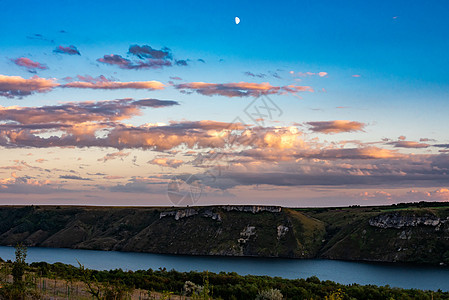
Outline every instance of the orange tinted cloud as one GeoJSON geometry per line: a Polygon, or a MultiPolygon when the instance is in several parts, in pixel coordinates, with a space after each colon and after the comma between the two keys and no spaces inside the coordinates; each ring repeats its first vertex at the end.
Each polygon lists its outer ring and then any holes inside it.
{"type": "Polygon", "coordinates": [[[148,163],[161,166],[164,167],[177,168],[183,164],[184,162],[183,160],[173,159],[171,159],[166,157],[163,157],[159,158],[155,158],[152,160],[148,161],[148,163]]]}
{"type": "Polygon", "coordinates": [[[334,121],[326,121],[308,122],[307,124],[311,126],[311,130],[314,132],[327,133],[325,134],[332,133],[350,132],[357,131],[363,131],[363,128],[367,125],[364,123],[354,121],[342,120],[336,120],[334,121]]]}
{"type": "Polygon", "coordinates": [[[42,78],[35,76],[29,79],[25,79],[19,76],[10,76],[0,75],[0,96],[3,96],[9,98],[27,96],[37,92],[38,93],[48,92],[58,85],[54,79],[48,79],[42,78]]]}
{"type": "Polygon", "coordinates": [[[48,92],[57,87],[70,88],[95,89],[135,89],[158,90],[163,89],[165,85],[158,81],[125,82],[111,81],[103,77],[96,78],[87,78],[86,81],[78,81],[62,84],[57,83],[55,79],[47,79],[34,76],[30,79],[26,79],[19,76],[10,76],[0,75],[0,96],[10,98],[27,96],[36,93],[48,92]]]}

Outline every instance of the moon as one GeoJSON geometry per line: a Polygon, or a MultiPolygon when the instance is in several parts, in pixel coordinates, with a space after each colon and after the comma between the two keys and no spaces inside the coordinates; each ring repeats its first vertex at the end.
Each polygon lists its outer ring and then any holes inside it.
{"type": "Polygon", "coordinates": [[[240,18],[239,17],[235,17],[235,23],[238,24],[240,23],[240,18]]]}

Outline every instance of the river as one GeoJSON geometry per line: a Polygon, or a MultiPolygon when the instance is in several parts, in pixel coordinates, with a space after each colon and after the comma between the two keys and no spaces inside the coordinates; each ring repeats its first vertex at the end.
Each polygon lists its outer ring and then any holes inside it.
{"type": "MultiPolygon", "coordinates": [[[[394,287],[449,291],[449,267],[421,266],[398,264],[386,264],[314,259],[289,259],[267,258],[184,256],[142,253],[85,250],[71,249],[30,247],[26,258],[27,263],[44,261],[50,263],[60,262],[78,266],[78,261],[88,268],[100,270],[107,270],[120,268],[124,270],[141,270],[165,268],[169,270],[174,269],[182,272],[186,271],[235,272],[242,275],[246,274],[276,276],[291,279],[316,276],[321,280],[330,280],[344,284],[356,283],[365,285],[369,284],[382,286],[387,285],[394,287]]],[[[14,260],[14,247],[0,246],[0,257],[6,260],[14,260]]]]}

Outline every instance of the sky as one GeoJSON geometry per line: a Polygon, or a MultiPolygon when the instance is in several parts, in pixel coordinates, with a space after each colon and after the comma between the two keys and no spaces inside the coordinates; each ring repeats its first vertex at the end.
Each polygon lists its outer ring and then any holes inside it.
{"type": "Polygon", "coordinates": [[[0,1],[0,205],[24,204],[173,206],[231,204],[310,206],[381,205],[405,202],[449,200],[449,55],[449,1],[247,1],[132,1],[0,1]]]}

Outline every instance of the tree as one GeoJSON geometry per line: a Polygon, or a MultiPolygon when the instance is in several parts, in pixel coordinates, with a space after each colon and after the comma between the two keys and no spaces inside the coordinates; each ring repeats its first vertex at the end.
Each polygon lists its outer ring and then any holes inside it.
{"type": "Polygon", "coordinates": [[[12,272],[13,280],[13,285],[20,290],[24,290],[25,286],[24,284],[23,277],[25,273],[26,265],[27,247],[25,246],[21,243],[20,243],[15,246],[15,260],[13,264],[12,272]]]}

